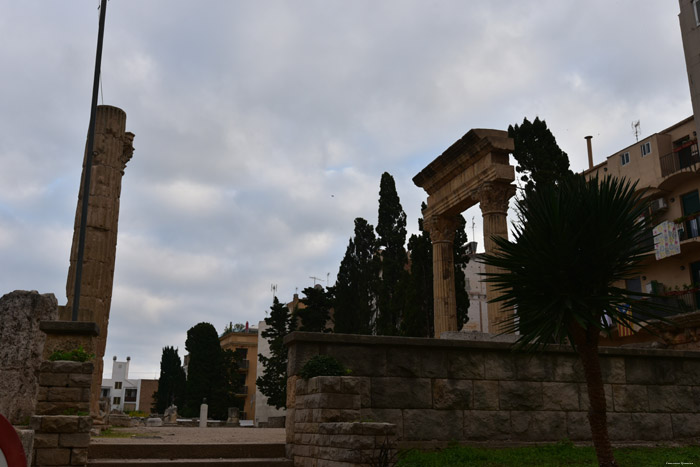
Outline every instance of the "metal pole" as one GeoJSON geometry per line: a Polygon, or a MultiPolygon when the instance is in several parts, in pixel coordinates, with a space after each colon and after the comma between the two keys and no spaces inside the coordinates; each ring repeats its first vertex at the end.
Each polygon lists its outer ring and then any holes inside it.
{"type": "Polygon", "coordinates": [[[78,317],[83,262],[84,258],[85,243],[88,209],[88,204],[90,192],[91,172],[93,155],[96,112],[98,98],[104,30],[107,0],[101,0],[100,11],[98,37],[91,108],[84,173],[83,188],[78,248],[78,254],[75,280],[74,297],[72,311],[72,321],[77,321],[78,317]]]}

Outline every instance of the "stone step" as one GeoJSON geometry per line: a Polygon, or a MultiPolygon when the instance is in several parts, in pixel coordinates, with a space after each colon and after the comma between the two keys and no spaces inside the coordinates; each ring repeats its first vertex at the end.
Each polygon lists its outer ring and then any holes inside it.
{"type": "Polygon", "coordinates": [[[219,458],[185,459],[119,459],[89,459],[87,467],[114,467],[118,466],[149,467],[166,467],[172,465],[179,467],[293,467],[293,462],[289,459],[279,457],[275,458],[268,457],[266,458],[255,458],[223,459],[219,458]]]}
{"type": "Polygon", "coordinates": [[[91,460],[108,459],[197,459],[250,459],[285,458],[285,444],[279,443],[236,444],[130,444],[90,444],[87,457],[91,460]]]}

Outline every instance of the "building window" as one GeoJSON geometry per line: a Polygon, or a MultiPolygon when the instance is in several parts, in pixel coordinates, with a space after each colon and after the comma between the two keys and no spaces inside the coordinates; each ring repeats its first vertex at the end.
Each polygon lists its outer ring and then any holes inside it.
{"type": "Polygon", "coordinates": [[[119,397],[114,397],[113,400],[113,405],[119,405],[121,401],[121,398],[119,397]]]}
{"type": "Polygon", "coordinates": [[[646,142],[641,145],[641,151],[642,157],[643,157],[651,153],[651,149],[650,142],[646,142]]]}
{"type": "Polygon", "coordinates": [[[626,153],[621,154],[621,165],[623,166],[628,164],[630,160],[629,152],[624,152],[626,153]]]}
{"type": "Polygon", "coordinates": [[[693,0],[692,3],[693,10],[695,15],[696,22],[696,26],[700,26],[700,0],[693,0]]]}
{"type": "Polygon", "coordinates": [[[101,397],[106,398],[104,397],[108,398],[110,395],[110,391],[112,391],[108,388],[103,388],[101,391],[101,397]]]}
{"type": "Polygon", "coordinates": [[[114,388],[117,389],[122,389],[122,382],[115,382],[114,384],[114,388]]]}
{"type": "Polygon", "coordinates": [[[137,389],[129,388],[125,390],[125,402],[135,402],[137,397],[137,389]]]}

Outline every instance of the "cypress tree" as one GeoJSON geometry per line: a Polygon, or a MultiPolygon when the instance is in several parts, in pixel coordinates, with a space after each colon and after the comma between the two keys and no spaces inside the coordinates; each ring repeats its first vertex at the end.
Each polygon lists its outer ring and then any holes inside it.
{"type": "Polygon", "coordinates": [[[335,332],[340,333],[365,334],[372,334],[372,323],[376,310],[376,290],[379,273],[379,261],[377,255],[377,242],[373,226],[362,218],[355,218],[354,238],[350,239],[345,255],[341,263],[335,287],[335,332]]]}
{"type": "Polygon", "coordinates": [[[461,214],[458,218],[458,223],[455,234],[453,246],[454,262],[455,289],[457,313],[457,327],[460,331],[469,320],[468,311],[470,303],[468,293],[466,289],[466,279],[464,269],[469,262],[469,258],[467,248],[468,238],[465,230],[466,220],[461,214]]]}
{"type": "Polygon", "coordinates": [[[278,409],[286,407],[287,363],[287,352],[283,342],[284,336],[293,331],[296,317],[291,314],[286,306],[274,297],[273,304],[270,308],[270,316],[264,319],[267,327],[260,335],[268,341],[270,349],[270,357],[258,353],[258,357],[264,368],[263,374],[257,378],[256,383],[262,394],[268,398],[268,404],[273,405],[278,409]]]}
{"type": "Polygon", "coordinates": [[[406,275],[405,270],[407,262],[407,257],[405,248],[406,236],[406,215],[402,208],[393,177],[388,172],[382,174],[380,185],[377,231],[380,247],[382,247],[381,260],[381,279],[379,287],[378,305],[379,309],[376,326],[377,334],[390,335],[398,334],[403,312],[403,305],[405,301],[404,290],[405,282],[401,283],[406,275]]]}
{"type": "Polygon", "coordinates": [[[158,382],[158,388],[155,394],[154,401],[154,409],[156,413],[163,414],[166,408],[173,404],[182,410],[186,386],[186,377],[177,349],[173,347],[163,347],[160,365],[160,374],[158,382]]]}
{"type": "Polygon", "coordinates": [[[302,290],[304,297],[300,300],[305,306],[305,308],[301,308],[296,312],[301,319],[300,331],[317,332],[331,332],[325,328],[330,316],[330,310],[334,305],[333,287],[326,290],[320,285],[312,287],[308,287],[302,290]]]}
{"type": "MultiPolygon", "coordinates": [[[[430,235],[423,227],[423,218],[418,219],[420,235],[412,234],[408,242],[408,248],[410,255],[410,267],[409,286],[407,290],[404,316],[402,322],[401,335],[417,337],[432,337],[434,332],[433,297],[433,283],[432,246],[430,235]]],[[[424,202],[421,209],[425,209],[424,202]]]]}

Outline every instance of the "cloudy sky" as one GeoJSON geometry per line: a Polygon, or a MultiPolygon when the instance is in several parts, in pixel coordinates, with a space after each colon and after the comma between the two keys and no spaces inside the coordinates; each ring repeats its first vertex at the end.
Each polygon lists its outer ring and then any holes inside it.
{"type": "MultiPolygon", "coordinates": [[[[135,132],[135,152],[123,180],[116,267],[105,371],[111,372],[111,356],[132,357],[131,376],[147,378],[158,374],[162,347],[172,345],[183,355],[187,329],[201,321],[211,322],[220,332],[228,322],[259,322],[272,302],[271,283],[284,302],[319,277],[333,284],[357,216],[376,224],[379,181],[384,170],[393,175],[413,233],[425,194],[410,179],[471,127],[504,129],[526,117],[545,119],[578,172],[587,166],[584,135],[592,135],[596,162],[635,141],[630,122],[640,119],[643,138],[692,114],[677,16],[678,2],[643,0],[539,1],[441,0],[155,1],[112,0],[108,3],[100,103],[117,106],[127,112],[127,130],[135,132]]],[[[38,2],[0,0],[0,60],[2,72],[0,107],[0,295],[20,288],[55,294],[60,304],[66,303],[65,284],[84,144],[89,117],[98,19],[98,1],[38,2]]],[[[468,210],[468,234],[482,244],[479,209],[468,210]]]]}

